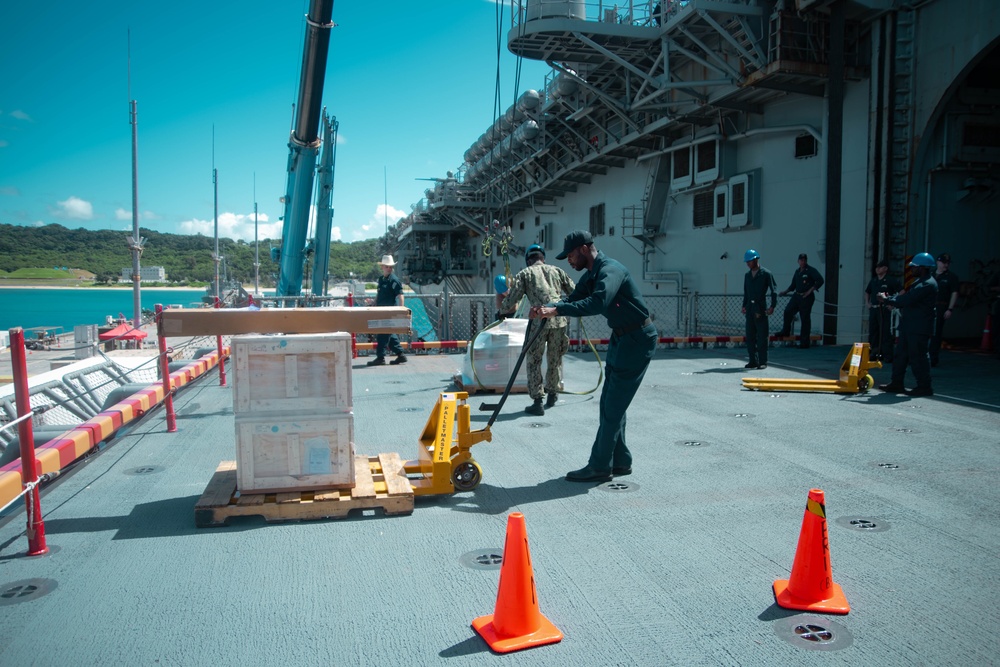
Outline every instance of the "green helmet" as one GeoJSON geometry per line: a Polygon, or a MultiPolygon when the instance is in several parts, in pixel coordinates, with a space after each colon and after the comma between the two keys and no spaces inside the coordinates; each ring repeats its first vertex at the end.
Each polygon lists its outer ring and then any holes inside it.
{"type": "Polygon", "coordinates": [[[540,254],[544,259],[545,255],[546,257],[544,249],[541,245],[537,244],[532,244],[526,249],[524,258],[526,263],[532,255],[540,254]]]}

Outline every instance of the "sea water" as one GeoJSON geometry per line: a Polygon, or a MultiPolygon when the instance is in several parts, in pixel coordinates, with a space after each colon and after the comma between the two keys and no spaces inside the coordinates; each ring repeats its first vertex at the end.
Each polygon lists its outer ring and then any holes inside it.
{"type": "MultiPolygon", "coordinates": [[[[132,288],[112,288],[84,289],[78,288],[0,288],[0,332],[16,327],[26,329],[42,327],[61,333],[72,333],[75,326],[88,324],[105,325],[109,316],[117,319],[120,315],[130,321],[134,318],[134,297],[132,288]]],[[[146,288],[141,290],[141,307],[152,311],[156,304],[190,307],[200,304],[204,290],[186,289],[146,288]]]]}

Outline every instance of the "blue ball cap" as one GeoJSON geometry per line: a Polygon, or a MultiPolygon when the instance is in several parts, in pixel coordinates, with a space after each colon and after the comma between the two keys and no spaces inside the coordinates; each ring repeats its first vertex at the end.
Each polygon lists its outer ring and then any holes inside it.
{"type": "Polygon", "coordinates": [[[496,276],[494,280],[494,287],[497,294],[503,294],[508,291],[507,280],[505,275],[501,274],[496,276]]]}

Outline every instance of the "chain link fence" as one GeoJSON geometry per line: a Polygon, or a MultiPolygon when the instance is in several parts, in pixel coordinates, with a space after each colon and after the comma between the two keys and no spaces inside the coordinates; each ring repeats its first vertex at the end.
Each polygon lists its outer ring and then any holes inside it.
{"type": "MultiPolygon", "coordinates": [[[[692,293],[679,295],[643,295],[660,337],[677,338],[745,335],[745,319],[742,310],[742,295],[692,293]]],[[[405,302],[413,314],[413,332],[399,337],[402,342],[445,341],[472,341],[480,331],[493,322],[496,311],[495,294],[451,294],[440,293],[427,295],[405,294],[405,302]]],[[[601,340],[610,338],[611,332],[603,316],[570,319],[569,337],[574,340],[601,340]]],[[[812,310],[812,335],[837,335],[836,331],[823,331],[825,303],[817,299],[812,310]]],[[[770,318],[771,335],[780,332],[783,312],[791,297],[778,295],[774,313],[770,318]]],[[[374,298],[361,295],[354,298],[354,306],[374,306],[374,298]]],[[[375,342],[375,335],[359,335],[358,342],[375,342]]],[[[798,335],[801,319],[796,315],[792,333],[798,335]]]]}

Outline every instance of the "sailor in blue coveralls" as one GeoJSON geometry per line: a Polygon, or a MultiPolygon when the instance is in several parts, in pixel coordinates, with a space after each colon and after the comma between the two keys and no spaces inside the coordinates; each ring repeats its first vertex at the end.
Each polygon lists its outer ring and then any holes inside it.
{"type": "Polygon", "coordinates": [[[572,268],[586,271],[571,294],[563,301],[531,308],[531,318],[541,318],[604,315],[612,332],[606,356],[605,378],[600,401],[600,422],[588,463],[584,468],[569,472],[565,479],[576,482],[604,482],[631,473],[632,456],[625,442],[626,412],[644,376],[658,341],[658,335],[637,285],[623,265],[594,248],[592,235],[586,231],[573,231],[565,237],[563,250],[556,259],[567,259],[572,268]]]}
{"type": "Polygon", "coordinates": [[[797,311],[801,318],[799,342],[799,348],[810,348],[811,320],[811,311],[816,298],[814,293],[824,284],[824,279],[818,271],[807,263],[807,255],[803,253],[798,256],[799,269],[794,272],[789,288],[779,293],[779,297],[793,292],[792,298],[786,306],[783,315],[783,326],[777,337],[790,337],[794,316],[797,311]]]}
{"type": "Polygon", "coordinates": [[[767,368],[769,336],[768,317],[773,313],[776,303],[776,290],[774,278],[770,271],[760,266],[759,262],[760,254],[752,248],[745,252],[744,261],[749,269],[745,275],[742,311],[746,319],[745,332],[749,361],[744,367],[748,369],[762,369],[767,368]],[[770,293],[770,304],[768,307],[766,299],[768,292],[770,293]]]}
{"type": "Polygon", "coordinates": [[[880,390],[891,393],[905,393],[911,396],[933,396],[928,343],[935,330],[935,303],[938,297],[938,285],[931,272],[935,265],[935,259],[929,253],[923,252],[915,255],[909,266],[915,268],[918,278],[906,291],[895,296],[879,293],[878,298],[880,302],[899,309],[900,317],[891,381],[887,384],[879,385],[880,390]],[[907,365],[911,365],[917,384],[913,390],[905,390],[903,383],[907,365]]]}
{"type": "MultiPolygon", "coordinates": [[[[395,261],[391,255],[384,255],[381,262],[383,276],[379,278],[377,285],[376,306],[394,306],[403,307],[403,288],[401,282],[394,272],[395,261]]],[[[368,366],[384,365],[386,347],[397,357],[389,363],[393,365],[404,363],[408,360],[402,350],[398,337],[394,334],[376,334],[376,358],[368,362],[368,366]]]]}

